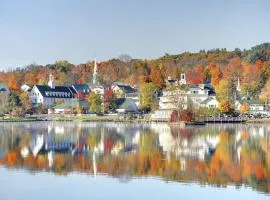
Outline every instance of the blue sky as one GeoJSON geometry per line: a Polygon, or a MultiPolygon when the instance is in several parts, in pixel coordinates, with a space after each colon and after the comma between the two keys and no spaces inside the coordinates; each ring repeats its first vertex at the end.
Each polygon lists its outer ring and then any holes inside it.
{"type": "Polygon", "coordinates": [[[34,62],[40,64],[53,63],[57,60],[66,59],[75,64],[84,63],[95,58],[102,60],[117,57],[121,54],[128,54],[135,58],[155,58],[161,56],[165,53],[175,54],[187,51],[197,51],[201,49],[222,48],[233,49],[237,47],[243,49],[265,42],[269,42],[270,34],[270,1],[264,0],[241,1],[191,0],[187,1],[169,0],[89,0],[0,0],[0,69],[26,65],[34,62]]]}

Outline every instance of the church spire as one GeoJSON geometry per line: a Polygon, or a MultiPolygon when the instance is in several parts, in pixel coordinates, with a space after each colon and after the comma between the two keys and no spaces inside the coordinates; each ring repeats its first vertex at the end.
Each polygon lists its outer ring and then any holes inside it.
{"type": "Polygon", "coordinates": [[[97,72],[98,74],[97,67],[97,63],[95,58],[94,62],[94,66],[93,77],[93,85],[96,85],[97,83],[97,72]]]}
{"type": "Polygon", "coordinates": [[[236,90],[239,92],[241,92],[240,80],[239,75],[237,81],[237,86],[236,90]]]}

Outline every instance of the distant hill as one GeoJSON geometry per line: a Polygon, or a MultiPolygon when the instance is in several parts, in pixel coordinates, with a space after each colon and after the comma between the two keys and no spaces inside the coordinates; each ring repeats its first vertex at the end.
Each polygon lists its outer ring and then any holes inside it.
{"type": "MultiPolygon", "coordinates": [[[[242,73],[249,68],[255,70],[254,66],[263,67],[259,69],[259,79],[260,87],[264,86],[265,82],[268,78],[268,74],[264,73],[263,81],[261,75],[270,61],[270,43],[263,43],[246,50],[242,50],[235,48],[232,52],[225,49],[220,49],[202,50],[196,53],[186,52],[174,55],[166,54],[160,58],[143,60],[141,59],[133,59],[128,56],[124,56],[98,63],[98,79],[100,84],[108,85],[116,81],[139,85],[146,82],[152,82],[157,87],[164,87],[164,81],[169,75],[174,78],[178,78],[181,72],[186,72],[188,78],[192,82],[198,83],[207,80],[213,80],[213,70],[216,65],[220,71],[219,79],[236,79],[228,72],[240,68],[242,73]]],[[[12,71],[0,73],[0,79],[4,82],[8,83],[11,91],[16,91],[24,83],[31,85],[38,84],[47,84],[49,72],[54,74],[59,85],[66,85],[74,83],[90,83],[92,80],[93,67],[94,63],[91,61],[77,65],[72,64],[67,61],[57,61],[55,64],[42,65],[32,64],[23,68],[18,68],[12,71]]],[[[240,74],[239,70],[236,74],[241,77],[242,82],[247,81],[251,81],[251,77],[247,78],[243,76],[250,76],[253,74],[240,74]]]]}

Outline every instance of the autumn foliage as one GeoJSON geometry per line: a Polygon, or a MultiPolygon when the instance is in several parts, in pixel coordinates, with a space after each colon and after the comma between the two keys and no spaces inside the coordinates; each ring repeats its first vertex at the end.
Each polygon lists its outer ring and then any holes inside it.
{"type": "Polygon", "coordinates": [[[168,121],[173,122],[182,122],[180,121],[187,122],[191,122],[194,118],[194,116],[192,112],[188,110],[185,110],[181,111],[174,111],[171,113],[170,120],[168,121]]]}
{"type": "Polygon", "coordinates": [[[246,113],[250,111],[249,110],[250,108],[248,103],[243,103],[240,108],[240,112],[242,113],[246,113]]]}

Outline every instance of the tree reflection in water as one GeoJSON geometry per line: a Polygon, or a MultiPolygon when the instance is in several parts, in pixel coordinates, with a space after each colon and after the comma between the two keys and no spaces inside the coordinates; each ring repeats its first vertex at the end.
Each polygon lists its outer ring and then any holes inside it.
{"type": "Polygon", "coordinates": [[[161,177],[165,180],[187,182],[197,182],[201,184],[208,184],[220,187],[231,185],[240,186],[244,184],[262,192],[270,193],[270,141],[267,126],[259,125],[208,125],[204,127],[193,127],[181,128],[164,124],[141,125],[121,124],[87,123],[83,124],[67,123],[56,123],[24,124],[16,124],[0,125],[0,164],[9,168],[22,168],[37,172],[45,170],[60,175],[66,175],[70,172],[77,172],[89,174],[107,174],[118,178],[123,182],[127,182],[134,177],[147,176],[161,177]],[[37,139],[41,134],[44,138],[44,142],[37,155],[34,155],[31,146],[35,145],[37,139]],[[67,148],[66,144],[72,144],[67,148]]]}

